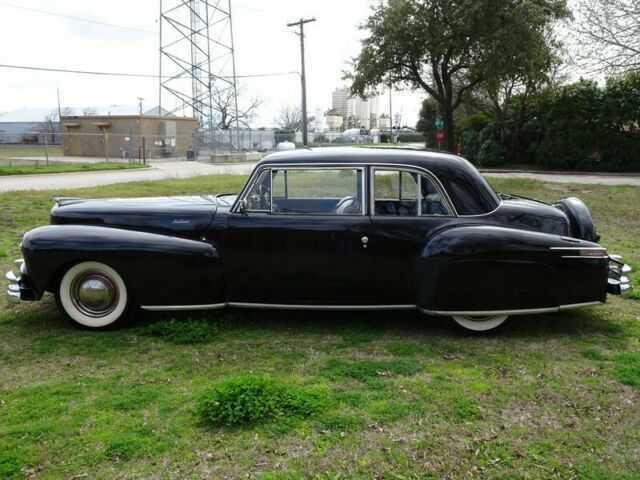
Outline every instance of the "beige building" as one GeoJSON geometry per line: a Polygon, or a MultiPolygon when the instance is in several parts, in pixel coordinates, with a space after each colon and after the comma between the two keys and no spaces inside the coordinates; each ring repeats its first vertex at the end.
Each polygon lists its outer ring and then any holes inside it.
{"type": "Polygon", "coordinates": [[[138,115],[110,115],[105,116],[61,116],[61,145],[65,156],[105,157],[115,159],[143,158],[144,147],[144,158],[185,157],[188,150],[192,150],[195,142],[194,135],[199,127],[196,118],[138,115]]]}
{"type": "Polygon", "coordinates": [[[334,114],[326,113],[325,118],[326,124],[330,132],[338,132],[344,130],[344,117],[338,114],[334,114]]]}

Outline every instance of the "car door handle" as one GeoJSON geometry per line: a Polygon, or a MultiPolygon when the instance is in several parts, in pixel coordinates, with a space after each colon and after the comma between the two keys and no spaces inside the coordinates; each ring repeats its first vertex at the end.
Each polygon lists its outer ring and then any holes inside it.
{"type": "Polygon", "coordinates": [[[368,237],[364,236],[361,238],[361,242],[363,246],[363,248],[367,248],[369,240],[368,237]]]}

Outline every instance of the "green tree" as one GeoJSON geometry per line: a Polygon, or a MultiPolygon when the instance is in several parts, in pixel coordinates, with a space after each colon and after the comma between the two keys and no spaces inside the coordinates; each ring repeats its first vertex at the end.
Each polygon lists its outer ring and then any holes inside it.
{"type": "Polygon", "coordinates": [[[430,143],[435,144],[436,129],[435,122],[438,117],[438,107],[436,102],[431,98],[427,98],[423,100],[421,109],[419,113],[419,119],[416,125],[416,130],[425,136],[425,143],[427,147],[430,143]]]}
{"type": "Polygon", "coordinates": [[[438,104],[439,112],[445,122],[445,148],[452,151],[455,145],[454,130],[454,111],[460,106],[466,93],[481,82],[499,79],[529,63],[530,57],[538,55],[537,49],[548,48],[544,39],[545,27],[557,19],[567,16],[566,0],[389,0],[376,6],[362,28],[367,31],[360,54],[354,59],[352,72],[346,74],[351,80],[351,94],[365,96],[375,93],[381,85],[406,86],[426,91],[438,104]]]}

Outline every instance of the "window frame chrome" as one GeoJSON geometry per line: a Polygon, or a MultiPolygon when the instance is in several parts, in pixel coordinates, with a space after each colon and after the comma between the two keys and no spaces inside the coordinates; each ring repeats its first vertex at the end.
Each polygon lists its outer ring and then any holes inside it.
{"type": "Polygon", "coordinates": [[[369,179],[370,189],[369,208],[371,217],[392,218],[454,218],[459,217],[448,194],[436,176],[427,170],[420,167],[393,164],[389,165],[385,164],[370,165],[369,179]],[[418,179],[416,192],[417,210],[417,215],[411,215],[405,216],[376,214],[375,207],[375,172],[378,170],[395,171],[399,172],[414,173],[418,175],[418,179]],[[449,213],[444,215],[426,214],[422,214],[422,206],[420,176],[424,176],[431,181],[442,197],[444,201],[443,203],[449,213]]]}
{"type": "MultiPolygon", "coordinates": [[[[341,167],[348,169],[363,169],[363,198],[368,200],[363,203],[362,216],[366,215],[389,218],[393,216],[375,215],[372,193],[374,185],[372,177],[374,169],[399,170],[408,170],[425,176],[431,180],[443,197],[446,206],[449,211],[449,215],[426,215],[401,218],[455,218],[460,217],[455,208],[447,191],[437,177],[431,171],[419,166],[397,163],[341,162],[297,162],[295,163],[271,163],[256,167],[241,190],[229,213],[239,213],[239,205],[241,200],[246,197],[261,173],[267,169],[271,170],[294,169],[292,168],[309,169],[317,168],[326,169],[335,169],[341,167]]],[[[271,212],[264,210],[246,212],[261,214],[269,214],[271,212]]],[[[314,214],[318,216],[334,216],[325,214],[314,214]]],[[[310,215],[308,214],[286,214],[290,215],[310,215]]],[[[348,216],[360,216],[362,215],[344,215],[348,216]]]]}
{"type": "Polygon", "coordinates": [[[270,210],[246,210],[245,213],[252,213],[278,215],[299,216],[332,217],[361,217],[367,215],[367,203],[368,196],[367,183],[367,164],[332,163],[312,164],[271,164],[265,165],[252,174],[242,190],[230,212],[237,213],[241,201],[247,197],[260,177],[263,171],[269,170],[270,186],[270,210]],[[361,196],[362,200],[361,204],[361,213],[357,214],[353,214],[337,215],[333,213],[307,213],[285,212],[273,212],[273,174],[274,170],[287,172],[293,170],[352,170],[361,174],[361,196]]]}

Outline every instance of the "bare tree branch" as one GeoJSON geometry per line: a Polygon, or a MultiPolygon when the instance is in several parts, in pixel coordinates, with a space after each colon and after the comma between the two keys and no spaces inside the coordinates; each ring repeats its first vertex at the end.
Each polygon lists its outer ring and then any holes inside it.
{"type": "Polygon", "coordinates": [[[597,72],[617,73],[640,69],[640,2],[636,0],[579,0],[575,24],[576,56],[581,64],[597,72]]]}
{"type": "Polygon", "coordinates": [[[285,105],[279,110],[278,115],[276,122],[280,125],[283,130],[292,131],[300,131],[302,128],[302,113],[300,107],[294,106],[285,105]]]}

